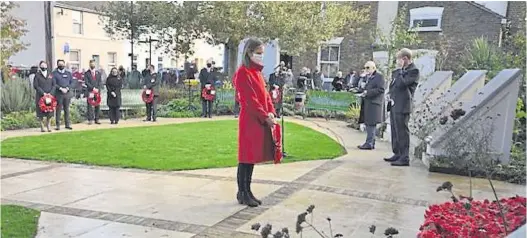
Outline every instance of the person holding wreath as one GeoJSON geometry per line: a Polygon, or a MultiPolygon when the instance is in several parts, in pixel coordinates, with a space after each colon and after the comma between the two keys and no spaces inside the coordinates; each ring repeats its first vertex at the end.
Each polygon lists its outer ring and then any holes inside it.
{"type": "Polygon", "coordinates": [[[124,78],[119,74],[118,70],[115,67],[111,69],[111,72],[106,81],[107,95],[107,104],[109,108],[109,116],[111,124],[118,124],[120,117],[121,95],[121,90],[123,83],[124,78]]]}
{"type": "Polygon", "coordinates": [[[239,117],[238,144],[238,170],[237,178],[238,186],[237,199],[239,203],[252,207],[255,207],[263,203],[253,195],[251,188],[252,177],[255,164],[268,161],[279,161],[281,154],[277,153],[277,141],[274,137],[277,133],[278,126],[275,120],[276,113],[272,102],[271,97],[265,87],[265,82],[262,74],[264,45],[260,40],[252,38],[247,40],[243,53],[242,64],[237,70],[233,79],[241,109],[239,117]]]}
{"type": "Polygon", "coordinates": [[[88,124],[91,125],[93,120],[96,124],[100,124],[99,120],[100,114],[100,105],[92,105],[88,102],[99,94],[100,98],[100,91],[103,85],[100,72],[95,69],[95,60],[91,59],[89,63],[90,63],[90,70],[86,71],[84,77],[87,88],[87,114],[88,124]]]}
{"type": "MultiPolygon", "coordinates": [[[[52,105],[54,98],[52,95],[56,89],[55,82],[52,77],[48,70],[46,61],[40,61],[39,68],[36,73],[33,81],[33,85],[36,91],[36,113],[38,120],[39,118],[41,132],[45,132],[44,127],[44,122],[43,118],[46,117],[46,123],[45,121],[47,131],[51,133],[50,125],[51,121],[54,111],[53,105],[52,105]],[[46,105],[41,105],[41,99],[45,96],[43,103],[46,105]]],[[[55,107],[56,105],[56,99],[55,101],[55,107]]]]}

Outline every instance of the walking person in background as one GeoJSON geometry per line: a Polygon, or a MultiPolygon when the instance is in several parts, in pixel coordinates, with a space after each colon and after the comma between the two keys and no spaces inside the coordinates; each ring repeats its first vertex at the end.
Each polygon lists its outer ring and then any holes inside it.
{"type": "Polygon", "coordinates": [[[107,79],[106,83],[107,93],[107,104],[109,108],[109,116],[111,124],[118,124],[120,117],[121,95],[121,90],[124,79],[119,75],[116,68],[112,68],[110,75],[107,79]]]}
{"type": "Polygon", "coordinates": [[[144,88],[148,89],[152,91],[153,91],[153,101],[149,103],[146,104],[146,109],[147,117],[145,121],[151,121],[156,122],[157,106],[157,102],[159,95],[160,84],[157,73],[156,73],[154,65],[150,65],[149,68],[149,72],[144,79],[145,85],[144,83],[144,88]]]}
{"type": "MultiPolygon", "coordinates": [[[[126,73],[124,67],[121,65],[120,64],[118,72],[119,76],[122,80],[122,86],[123,88],[127,88],[128,86],[128,84],[126,80],[123,79],[125,79],[126,79],[126,73]]],[[[109,76],[111,76],[111,71],[110,74],[109,76]]]]}
{"type": "Polygon", "coordinates": [[[233,79],[238,93],[238,100],[241,106],[238,135],[238,165],[237,178],[238,186],[237,199],[240,204],[244,204],[251,207],[255,207],[263,203],[254,196],[251,189],[251,185],[254,166],[257,163],[274,160],[275,150],[272,132],[276,124],[275,117],[275,112],[270,96],[265,87],[265,81],[262,74],[264,45],[260,40],[251,38],[247,40],[243,53],[242,64],[236,72],[233,79]]]}
{"type": "Polygon", "coordinates": [[[36,100],[36,113],[38,120],[39,118],[41,132],[45,132],[44,127],[44,122],[43,118],[46,117],[46,121],[45,123],[47,131],[51,132],[50,126],[51,120],[52,115],[53,117],[53,111],[46,112],[42,111],[40,107],[40,99],[45,95],[52,95],[56,90],[55,86],[55,82],[51,76],[48,71],[47,64],[45,61],[40,61],[39,68],[36,73],[33,81],[33,85],[36,91],[35,102],[36,100]]]}
{"type": "Polygon", "coordinates": [[[363,122],[366,126],[367,139],[363,145],[358,146],[359,149],[364,150],[371,150],[375,149],[375,144],[376,128],[377,124],[383,121],[384,89],[385,81],[382,75],[376,71],[376,66],[373,61],[369,61],[365,64],[364,68],[366,75],[366,82],[362,90],[361,99],[362,101],[361,106],[363,109],[363,122]]]}
{"type": "Polygon", "coordinates": [[[389,87],[389,99],[390,119],[392,150],[394,154],[391,158],[385,158],[384,160],[391,163],[392,166],[409,166],[409,155],[410,137],[408,124],[411,112],[412,112],[412,104],[414,93],[418,84],[419,76],[419,70],[412,61],[412,51],[406,48],[402,48],[397,54],[397,69],[392,72],[392,81],[389,87]]]}
{"type": "Polygon", "coordinates": [[[56,130],[60,130],[61,113],[62,109],[64,112],[65,128],[71,130],[72,130],[70,118],[70,105],[71,99],[73,95],[71,89],[74,84],[72,74],[65,69],[65,61],[60,58],[57,62],[57,69],[53,73],[53,79],[56,85],[55,96],[57,100],[57,107],[55,112],[56,130]]]}
{"type": "Polygon", "coordinates": [[[90,59],[90,69],[84,73],[85,83],[87,87],[87,92],[86,96],[87,100],[87,114],[88,124],[91,125],[93,120],[96,124],[100,124],[99,120],[100,116],[100,105],[96,106],[93,106],[88,103],[88,98],[94,93],[99,93],[103,86],[102,77],[100,72],[95,69],[95,61],[90,59]]]}
{"type": "Polygon", "coordinates": [[[107,82],[105,82],[108,75],[107,74],[103,67],[100,65],[99,64],[98,69],[96,69],[101,75],[102,83],[103,85],[107,82]]]}

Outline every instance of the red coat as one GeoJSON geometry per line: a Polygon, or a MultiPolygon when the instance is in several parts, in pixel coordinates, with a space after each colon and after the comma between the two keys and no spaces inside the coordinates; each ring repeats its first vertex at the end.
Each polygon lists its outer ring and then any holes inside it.
{"type": "Polygon", "coordinates": [[[249,67],[243,65],[239,67],[234,76],[233,83],[235,86],[240,106],[238,142],[238,159],[239,163],[246,163],[253,164],[268,161],[273,161],[275,158],[275,147],[270,127],[266,125],[265,121],[268,117],[268,113],[276,114],[271,98],[265,87],[265,82],[261,72],[263,67],[252,63],[249,67]]]}

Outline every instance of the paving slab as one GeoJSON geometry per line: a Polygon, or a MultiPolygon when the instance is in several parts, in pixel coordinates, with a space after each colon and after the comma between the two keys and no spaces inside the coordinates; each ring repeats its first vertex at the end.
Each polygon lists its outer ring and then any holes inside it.
{"type": "Polygon", "coordinates": [[[17,160],[17,161],[10,160],[0,159],[1,164],[0,167],[1,174],[2,176],[15,173],[18,173],[31,170],[43,168],[49,166],[49,164],[43,163],[39,161],[31,161],[29,160],[25,161],[21,161],[17,160]]]}

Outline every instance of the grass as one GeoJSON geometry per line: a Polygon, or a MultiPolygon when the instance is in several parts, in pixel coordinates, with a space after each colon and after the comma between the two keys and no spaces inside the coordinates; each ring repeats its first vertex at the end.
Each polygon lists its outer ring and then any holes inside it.
{"type": "MultiPolygon", "coordinates": [[[[12,138],[6,140],[1,143],[1,157],[8,157],[107,166],[156,170],[182,170],[225,167],[237,165],[237,121],[230,120],[130,128],[122,128],[51,134],[47,135],[12,138]]],[[[329,159],[337,157],[345,153],[341,145],[326,135],[306,127],[292,123],[285,123],[285,149],[288,155],[284,162],[308,160],[329,159]]]]}
{"type": "Polygon", "coordinates": [[[12,238],[26,238],[35,237],[37,230],[38,221],[40,213],[39,211],[19,206],[11,205],[1,205],[1,237],[12,238]]]}

